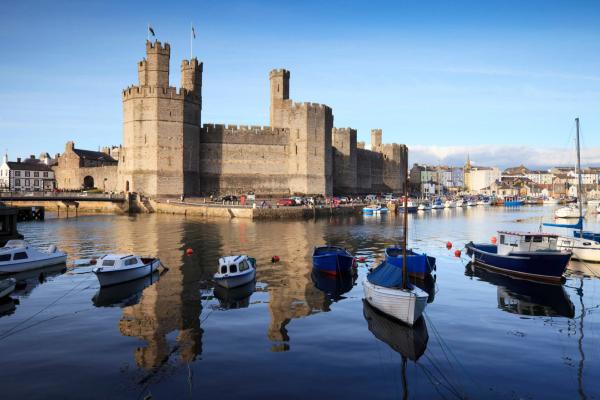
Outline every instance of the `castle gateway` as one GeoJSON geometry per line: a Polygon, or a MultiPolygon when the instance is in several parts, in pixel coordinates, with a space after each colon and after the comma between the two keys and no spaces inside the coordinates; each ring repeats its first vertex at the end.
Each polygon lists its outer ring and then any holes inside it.
{"type": "MultiPolygon", "coordinates": [[[[236,194],[254,192],[260,195],[286,196],[294,194],[321,195],[403,191],[403,180],[408,152],[406,145],[382,144],[382,131],[378,129],[371,130],[371,150],[367,150],[362,142],[357,143],[357,130],[349,128],[334,128],[333,109],[323,104],[293,102],[290,98],[290,72],[283,69],[272,70],[269,75],[270,85],[270,126],[255,126],[211,124],[201,125],[203,64],[195,58],[182,61],[180,89],[169,85],[170,45],[146,41],[146,58],[138,63],[138,84],[127,88],[122,92],[123,110],[123,143],[118,152],[117,178],[109,189],[119,192],[136,192],[155,197],[164,197],[185,195],[236,194]]],[[[102,181],[102,175],[85,172],[97,181],[102,181]]]]}

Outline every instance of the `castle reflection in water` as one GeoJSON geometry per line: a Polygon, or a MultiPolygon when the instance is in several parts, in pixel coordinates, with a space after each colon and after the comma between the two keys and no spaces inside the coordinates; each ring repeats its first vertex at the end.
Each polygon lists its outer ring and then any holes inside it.
{"type": "Polygon", "coordinates": [[[202,352],[202,342],[203,330],[201,326],[203,299],[210,298],[211,288],[209,281],[216,269],[218,257],[224,254],[251,253],[253,248],[261,248],[263,254],[250,254],[258,259],[257,279],[263,291],[268,293],[268,307],[270,320],[265,334],[272,343],[271,351],[286,351],[290,349],[290,338],[286,327],[292,320],[320,312],[328,311],[335,298],[318,289],[312,279],[310,257],[314,244],[324,240],[323,226],[307,223],[287,223],[278,225],[276,229],[260,229],[260,224],[243,221],[232,221],[227,224],[182,219],[164,224],[160,224],[166,216],[139,217],[135,224],[125,219],[120,223],[112,223],[115,251],[138,254],[152,254],[157,256],[168,269],[159,280],[144,289],[138,303],[123,307],[118,329],[124,335],[140,339],[146,344],[135,349],[135,361],[140,368],[150,369],[179,357],[180,361],[187,363],[194,361],[202,352]],[[273,265],[270,261],[273,254],[279,255],[282,261],[273,265]],[[177,332],[175,343],[169,342],[168,337],[173,332],[177,332]],[[186,248],[193,248],[193,256],[185,256],[186,248]],[[281,238],[295,238],[281,242],[281,238]]]}

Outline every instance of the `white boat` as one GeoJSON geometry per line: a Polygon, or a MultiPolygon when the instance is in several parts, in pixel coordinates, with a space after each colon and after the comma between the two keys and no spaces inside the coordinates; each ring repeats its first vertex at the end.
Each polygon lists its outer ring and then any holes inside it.
{"type": "Polygon", "coordinates": [[[584,209],[581,213],[580,211],[580,207],[575,204],[570,204],[563,207],[558,208],[555,212],[555,217],[560,218],[579,218],[581,214],[582,215],[585,215],[586,210],[584,209]]]}
{"type": "Polygon", "coordinates": [[[454,201],[450,200],[446,200],[444,204],[444,207],[447,208],[454,208],[456,207],[456,203],[454,201]]]}
{"type": "Polygon", "coordinates": [[[491,205],[491,199],[486,197],[487,198],[480,199],[482,200],[477,201],[477,205],[480,205],[487,206],[491,205]]]}
{"type": "Polygon", "coordinates": [[[455,205],[457,208],[464,207],[467,205],[465,201],[462,199],[458,199],[457,201],[456,199],[455,205]]]}
{"type": "Polygon", "coordinates": [[[420,318],[427,304],[428,294],[414,285],[410,285],[407,289],[389,288],[377,285],[365,280],[363,283],[365,298],[370,305],[384,313],[393,317],[411,326],[420,318]]]}
{"type": "Polygon", "coordinates": [[[9,295],[14,291],[16,284],[16,279],[12,278],[6,278],[8,279],[1,280],[0,283],[0,299],[1,299],[9,295]]]}
{"type": "Polygon", "coordinates": [[[101,257],[97,261],[100,265],[92,270],[97,277],[101,287],[114,285],[135,280],[151,274],[158,269],[161,264],[159,258],[142,258],[134,255],[114,254],[109,254],[101,257]]]}
{"type": "Polygon", "coordinates": [[[600,200],[596,199],[590,199],[588,200],[587,201],[587,206],[591,209],[597,209],[599,206],[600,208],[600,200]]]}
{"type": "Polygon", "coordinates": [[[557,241],[557,246],[561,251],[572,252],[572,259],[590,262],[600,262],[600,243],[595,241],[583,238],[560,236],[557,241]]]}
{"type": "Polygon", "coordinates": [[[472,199],[468,199],[470,200],[467,200],[467,205],[468,207],[477,206],[477,201],[472,199]]]}
{"type": "Polygon", "coordinates": [[[239,255],[235,256],[227,256],[219,258],[219,268],[213,277],[215,283],[226,288],[238,287],[246,284],[254,280],[256,275],[256,263],[254,259],[244,255],[239,255]]]}
{"type": "Polygon", "coordinates": [[[552,198],[548,198],[543,200],[543,205],[556,205],[560,203],[560,200],[558,199],[552,198]]]}
{"type": "MultiPolygon", "coordinates": [[[[411,326],[420,319],[427,304],[428,294],[424,291],[409,282],[408,273],[408,257],[406,246],[403,247],[402,261],[399,265],[393,264],[386,259],[378,266],[367,274],[366,278],[363,282],[363,286],[365,299],[370,305],[378,310],[411,326]]],[[[403,219],[403,243],[407,243],[408,221],[407,213],[405,211],[403,219]]],[[[405,188],[408,188],[408,177],[406,174],[405,179],[405,188]]]]}
{"type": "Polygon", "coordinates": [[[420,203],[417,209],[420,211],[424,211],[431,210],[431,204],[427,201],[423,201],[425,202],[420,203]]]}
{"type": "Polygon", "coordinates": [[[431,207],[432,211],[434,209],[444,209],[444,203],[442,203],[441,199],[438,198],[432,203],[431,207]]]}
{"type": "Polygon", "coordinates": [[[4,247],[0,248],[0,274],[5,273],[14,273],[37,269],[53,265],[65,263],[67,259],[66,253],[60,251],[53,245],[49,247],[48,252],[38,250],[32,247],[24,240],[9,240],[4,247]]]}

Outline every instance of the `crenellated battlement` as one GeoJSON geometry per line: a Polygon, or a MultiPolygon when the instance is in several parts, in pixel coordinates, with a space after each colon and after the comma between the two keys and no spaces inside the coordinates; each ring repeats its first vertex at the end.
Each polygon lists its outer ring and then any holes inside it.
{"type": "Polygon", "coordinates": [[[307,102],[293,102],[291,105],[292,110],[296,111],[300,110],[315,111],[327,111],[331,112],[332,111],[331,107],[328,106],[323,104],[307,102]]]}
{"type": "Polygon", "coordinates": [[[189,101],[197,101],[197,96],[195,92],[182,88],[169,87],[165,88],[163,87],[141,86],[130,86],[125,89],[122,92],[123,101],[136,98],[157,97],[169,98],[173,99],[189,101]]]}
{"type": "Polygon", "coordinates": [[[247,125],[219,124],[203,124],[202,129],[202,133],[213,134],[217,133],[221,134],[232,135],[243,133],[249,133],[257,135],[289,135],[289,128],[275,128],[268,126],[247,125]]]}
{"type": "Polygon", "coordinates": [[[285,77],[289,79],[290,75],[290,71],[282,68],[283,69],[274,69],[270,71],[269,76],[270,78],[275,77],[281,76],[285,77]]]}
{"type": "Polygon", "coordinates": [[[152,53],[156,53],[166,55],[170,55],[170,44],[166,41],[163,45],[160,41],[156,40],[152,42],[148,40],[146,42],[146,51],[148,54],[152,53]]]}

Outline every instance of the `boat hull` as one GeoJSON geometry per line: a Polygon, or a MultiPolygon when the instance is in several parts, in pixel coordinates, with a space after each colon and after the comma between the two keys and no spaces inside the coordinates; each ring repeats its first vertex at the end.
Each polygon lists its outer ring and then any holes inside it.
{"type": "Polygon", "coordinates": [[[592,241],[592,240],[583,238],[583,239],[578,238],[560,237],[557,242],[557,246],[560,250],[572,252],[572,259],[589,262],[600,263],[600,244],[592,241]]]}
{"type": "Polygon", "coordinates": [[[232,288],[242,286],[247,284],[251,282],[255,279],[256,273],[255,268],[251,268],[245,273],[233,276],[214,278],[216,284],[225,288],[232,288]]]}
{"type": "Polygon", "coordinates": [[[427,304],[428,294],[414,285],[410,290],[390,288],[379,286],[365,280],[363,284],[365,299],[370,305],[378,310],[411,326],[420,319],[427,304]]]}
{"type": "Polygon", "coordinates": [[[92,269],[97,277],[101,287],[109,286],[132,281],[142,278],[151,274],[156,271],[161,262],[157,258],[149,263],[144,265],[144,266],[127,269],[109,270],[103,271],[101,267],[92,269]]]}
{"type": "Polygon", "coordinates": [[[8,274],[21,272],[38,269],[54,265],[63,264],[67,261],[67,254],[61,253],[55,255],[51,254],[50,253],[51,257],[43,259],[0,265],[0,274],[8,274]]]}
{"type": "Polygon", "coordinates": [[[567,253],[558,251],[538,252],[514,252],[507,255],[501,255],[497,254],[497,246],[486,244],[475,244],[471,242],[466,245],[468,255],[471,256],[473,262],[487,268],[508,274],[536,280],[552,282],[559,282],[563,280],[563,274],[571,257],[571,253],[567,253]]]}
{"type": "Polygon", "coordinates": [[[350,273],[351,269],[354,264],[354,257],[348,254],[330,254],[326,255],[313,255],[313,267],[320,272],[325,273],[331,275],[336,275],[339,273],[350,273]]]}

